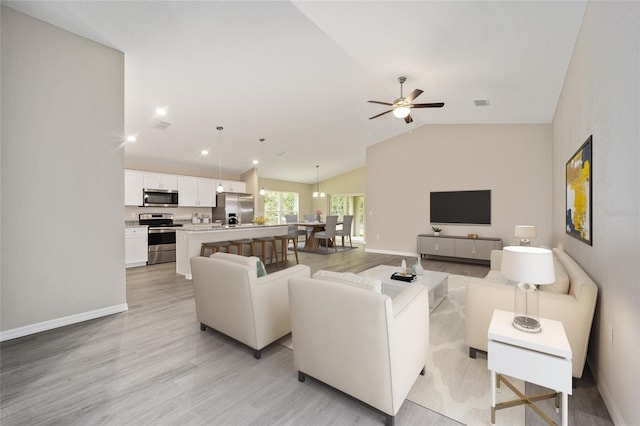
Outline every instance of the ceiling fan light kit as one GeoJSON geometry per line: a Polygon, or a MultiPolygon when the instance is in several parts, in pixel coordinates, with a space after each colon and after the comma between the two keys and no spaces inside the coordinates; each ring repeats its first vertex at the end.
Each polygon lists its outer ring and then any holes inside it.
{"type": "Polygon", "coordinates": [[[406,97],[403,97],[403,85],[406,80],[406,77],[402,76],[397,79],[400,84],[400,98],[397,99],[392,103],[370,100],[369,103],[374,103],[393,107],[393,108],[369,118],[369,119],[373,119],[391,112],[393,112],[394,117],[403,119],[408,124],[414,121],[413,120],[410,114],[412,108],[439,108],[444,106],[444,103],[440,102],[436,103],[429,103],[413,104],[412,101],[424,92],[420,89],[416,89],[406,97]]]}

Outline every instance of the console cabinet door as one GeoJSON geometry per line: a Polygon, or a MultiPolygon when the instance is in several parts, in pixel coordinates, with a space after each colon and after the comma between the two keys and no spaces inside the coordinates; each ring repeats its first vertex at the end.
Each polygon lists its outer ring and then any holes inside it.
{"type": "Polygon", "coordinates": [[[418,236],[418,250],[419,254],[436,255],[436,245],[437,239],[434,237],[422,236],[418,236]]]}
{"type": "Polygon", "coordinates": [[[472,259],[475,258],[475,253],[474,240],[470,239],[455,239],[455,257],[468,258],[472,259]]]}
{"type": "Polygon", "coordinates": [[[497,241],[485,240],[474,240],[475,248],[475,259],[490,260],[491,256],[491,251],[495,248],[499,249],[502,247],[495,247],[500,245],[497,241]]]}
{"type": "Polygon", "coordinates": [[[435,237],[436,243],[436,250],[435,254],[439,256],[446,256],[451,257],[455,256],[455,239],[449,238],[443,238],[435,237]]]}

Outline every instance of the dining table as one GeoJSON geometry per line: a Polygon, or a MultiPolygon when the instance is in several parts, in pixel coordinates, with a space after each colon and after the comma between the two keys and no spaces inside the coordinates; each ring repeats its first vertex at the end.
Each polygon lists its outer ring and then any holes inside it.
{"type": "MultiPolygon", "coordinates": [[[[301,227],[311,228],[311,233],[308,232],[304,247],[305,250],[313,251],[317,251],[320,243],[319,239],[315,237],[315,234],[325,230],[326,222],[318,221],[298,221],[296,222],[287,222],[287,225],[295,225],[301,227]]],[[[343,222],[338,220],[337,225],[341,225],[343,222]]],[[[332,246],[334,243],[330,241],[328,246],[332,246]]]]}

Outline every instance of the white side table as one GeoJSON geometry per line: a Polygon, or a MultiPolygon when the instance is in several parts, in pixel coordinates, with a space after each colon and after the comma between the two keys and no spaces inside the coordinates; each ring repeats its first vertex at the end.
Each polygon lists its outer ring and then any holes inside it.
{"type": "Polygon", "coordinates": [[[556,409],[558,405],[558,393],[562,393],[562,426],[568,426],[568,395],[572,393],[572,351],[561,322],[547,319],[540,319],[542,329],[541,333],[525,333],[512,326],[513,312],[495,310],[488,331],[488,367],[491,372],[492,397],[491,404],[491,423],[495,424],[495,411],[501,409],[528,403],[548,424],[555,424],[552,419],[533,403],[544,399],[556,397],[556,409]],[[532,397],[525,396],[502,376],[503,374],[555,390],[554,392],[532,397]],[[517,400],[505,402],[496,405],[496,388],[502,381],[520,398],[517,400]]]}

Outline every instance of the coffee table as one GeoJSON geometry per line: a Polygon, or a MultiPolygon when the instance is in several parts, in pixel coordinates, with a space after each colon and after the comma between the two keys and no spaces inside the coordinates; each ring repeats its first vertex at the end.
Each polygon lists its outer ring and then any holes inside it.
{"type": "MultiPolygon", "coordinates": [[[[414,283],[422,284],[428,288],[429,298],[429,310],[430,314],[445,298],[448,292],[448,273],[425,270],[423,275],[419,275],[414,283]]],[[[400,266],[379,265],[375,267],[364,271],[358,274],[362,276],[381,280],[382,284],[382,292],[390,297],[394,297],[410,284],[406,282],[390,279],[391,275],[395,272],[400,272],[400,266]]]]}

